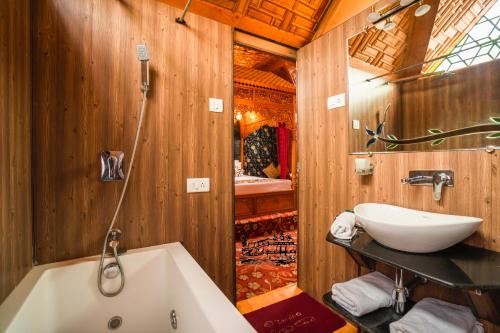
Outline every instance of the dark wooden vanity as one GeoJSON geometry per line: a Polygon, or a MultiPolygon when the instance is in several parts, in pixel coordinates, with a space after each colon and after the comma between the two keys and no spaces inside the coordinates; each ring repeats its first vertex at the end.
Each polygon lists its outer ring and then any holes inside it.
{"type": "MultiPolygon", "coordinates": [[[[407,273],[414,274],[417,278],[424,279],[451,288],[461,290],[471,309],[477,317],[485,319],[497,325],[500,325],[500,253],[493,251],[463,244],[459,244],[442,251],[426,254],[409,253],[391,249],[381,245],[374,240],[366,233],[361,231],[352,241],[336,239],[329,232],[325,240],[331,243],[345,248],[360,268],[362,266],[371,270],[375,270],[375,263],[380,262],[395,268],[402,269],[407,273]]],[[[331,291],[323,296],[323,302],[367,332],[379,333],[384,332],[389,332],[389,324],[394,321],[399,320],[402,316],[393,312],[392,308],[384,308],[360,317],[355,317],[334,302],[331,297],[331,291]]],[[[408,301],[407,310],[411,308],[412,302],[408,301]]]]}

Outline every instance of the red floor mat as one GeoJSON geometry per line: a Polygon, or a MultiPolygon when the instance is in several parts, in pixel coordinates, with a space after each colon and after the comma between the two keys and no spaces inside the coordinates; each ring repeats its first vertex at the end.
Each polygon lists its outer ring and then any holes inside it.
{"type": "Polygon", "coordinates": [[[294,333],[330,333],[342,327],[346,324],[345,320],[331,312],[330,310],[305,293],[301,294],[252,312],[245,315],[246,318],[257,331],[259,333],[293,332],[294,333]]]}

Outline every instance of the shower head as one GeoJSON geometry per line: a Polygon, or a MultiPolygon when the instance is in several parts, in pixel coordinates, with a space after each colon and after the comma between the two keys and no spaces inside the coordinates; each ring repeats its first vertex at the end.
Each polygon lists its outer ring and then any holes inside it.
{"type": "Polygon", "coordinates": [[[149,59],[147,47],[145,44],[138,44],[136,47],[138,60],[139,59],[141,62],[141,90],[144,92],[149,90],[149,59]]]}

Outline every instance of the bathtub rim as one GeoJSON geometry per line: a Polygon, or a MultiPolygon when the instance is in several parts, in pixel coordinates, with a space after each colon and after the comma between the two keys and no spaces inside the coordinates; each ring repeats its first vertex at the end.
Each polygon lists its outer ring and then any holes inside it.
{"type": "MultiPolygon", "coordinates": [[[[230,301],[184,247],[180,242],[173,242],[164,244],[129,250],[123,256],[164,249],[172,255],[172,258],[181,273],[192,293],[196,295],[196,301],[203,310],[203,313],[207,314],[214,330],[218,332],[230,332],[236,330],[243,332],[256,332],[253,328],[239,312],[230,301]]],[[[0,305],[0,332],[6,331],[13,322],[24,304],[44,274],[47,270],[88,262],[97,262],[101,256],[95,255],[86,257],[71,259],[57,262],[34,266],[0,305]]]]}

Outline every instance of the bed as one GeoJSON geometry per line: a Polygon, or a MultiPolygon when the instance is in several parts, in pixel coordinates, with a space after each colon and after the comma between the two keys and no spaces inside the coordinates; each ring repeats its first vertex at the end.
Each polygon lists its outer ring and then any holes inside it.
{"type": "Polygon", "coordinates": [[[284,191],[288,191],[292,189],[292,185],[291,180],[287,179],[278,179],[264,178],[244,175],[244,176],[235,177],[235,195],[256,194],[263,193],[284,191]]]}
{"type": "Polygon", "coordinates": [[[261,216],[269,214],[285,212],[291,211],[296,209],[295,198],[295,192],[292,188],[292,182],[288,179],[274,179],[249,176],[244,175],[235,177],[235,217],[237,220],[261,216]]]}

